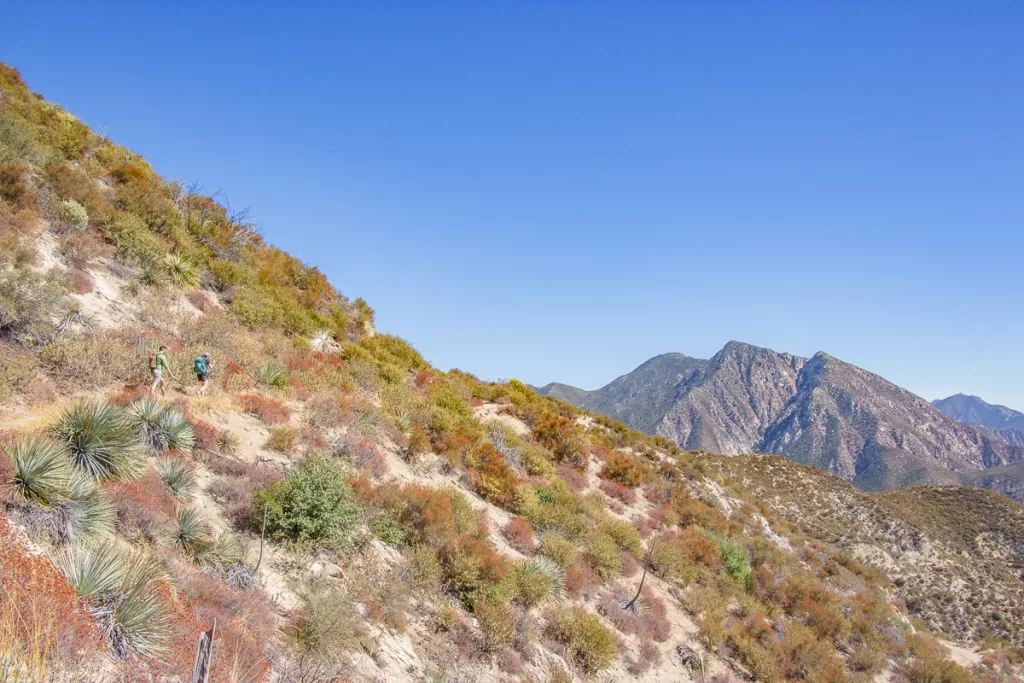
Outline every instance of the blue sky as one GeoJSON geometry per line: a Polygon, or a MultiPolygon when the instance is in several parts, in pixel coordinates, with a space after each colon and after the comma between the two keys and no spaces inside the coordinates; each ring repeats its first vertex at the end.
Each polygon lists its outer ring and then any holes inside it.
{"type": "Polygon", "coordinates": [[[672,350],[707,358],[731,338],[807,356],[820,349],[876,372],[930,399],[961,391],[1024,410],[1023,316],[1024,196],[1024,4],[835,2],[565,3],[78,3],[16,2],[5,5],[0,59],[18,68],[31,86],[115,140],[143,154],[165,176],[222,191],[233,208],[249,206],[269,240],[321,269],[349,296],[364,296],[377,310],[380,329],[402,335],[441,368],[458,367],[488,379],[516,377],[535,384],[558,380],[593,389],[656,354],[672,350]]]}

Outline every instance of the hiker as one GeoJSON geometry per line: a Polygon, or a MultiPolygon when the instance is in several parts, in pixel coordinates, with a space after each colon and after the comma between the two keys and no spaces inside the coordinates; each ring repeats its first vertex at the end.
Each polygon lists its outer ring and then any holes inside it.
{"type": "Polygon", "coordinates": [[[209,353],[204,353],[194,359],[194,370],[200,385],[197,395],[203,395],[207,387],[211,371],[212,373],[213,364],[209,353]]]}
{"type": "Polygon", "coordinates": [[[152,382],[149,393],[152,397],[157,386],[159,384],[162,396],[166,396],[166,385],[162,374],[166,371],[169,376],[176,380],[178,379],[169,368],[165,353],[167,349],[166,345],[161,345],[157,353],[149,357],[149,367],[152,374],[152,382]]]}

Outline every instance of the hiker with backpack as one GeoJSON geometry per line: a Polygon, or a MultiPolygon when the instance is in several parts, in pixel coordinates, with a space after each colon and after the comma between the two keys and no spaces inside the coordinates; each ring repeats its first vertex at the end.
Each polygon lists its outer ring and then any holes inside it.
{"type": "Polygon", "coordinates": [[[197,395],[203,395],[207,387],[210,375],[213,368],[213,364],[209,353],[204,353],[194,359],[194,371],[200,384],[197,395]]]}
{"type": "Polygon", "coordinates": [[[157,353],[150,356],[149,361],[149,366],[152,376],[152,382],[149,393],[152,398],[157,386],[159,384],[162,396],[166,397],[166,384],[162,374],[166,371],[169,376],[175,380],[179,379],[170,370],[165,353],[167,349],[166,345],[161,345],[157,353]]]}

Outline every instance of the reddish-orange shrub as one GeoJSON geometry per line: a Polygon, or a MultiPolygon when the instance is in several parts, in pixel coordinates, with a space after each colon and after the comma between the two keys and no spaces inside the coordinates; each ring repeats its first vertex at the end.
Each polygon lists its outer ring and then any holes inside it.
{"type": "Polygon", "coordinates": [[[149,540],[155,540],[161,532],[173,519],[177,503],[157,474],[151,468],[140,478],[126,482],[111,482],[104,485],[107,492],[117,511],[117,526],[120,533],[129,538],[140,532],[149,540]]]}
{"type": "Polygon", "coordinates": [[[589,598],[602,583],[600,577],[580,554],[571,563],[566,573],[566,591],[572,599],[589,598]]]}
{"type": "Polygon", "coordinates": [[[342,438],[337,446],[348,456],[353,464],[360,469],[366,471],[376,478],[382,477],[390,470],[386,457],[374,443],[366,439],[351,433],[347,433],[342,438]]]}
{"type": "Polygon", "coordinates": [[[573,422],[558,413],[547,413],[540,416],[533,424],[534,437],[554,454],[556,461],[565,463],[580,470],[585,470],[589,460],[589,454],[586,445],[576,432],[573,422]]]}
{"type": "Polygon", "coordinates": [[[587,478],[585,474],[574,468],[564,464],[557,466],[557,473],[562,479],[571,491],[578,493],[587,488],[587,478]]]}
{"type": "Polygon", "coordinates": [[[281,402],[271,398],[255,394],[244,394],[238,397],[246,411],[257,416],[269,425],[278,425],[287,422],[291,415],[290,409],[281,402]]]}
{"type": "Polygon", "coordinates": [[[476,466],[469,469],[469,477],[474,490],[487,500],[505,508],[511,507],[514,501],[516,489],[519,483],[519,477],[506,462],[503,456],[488,443],[478,446],[473,455],[473,461],[476,466]]]}
{"type": "Polygon", "coordinates": [[[208,452],[217,450],[218,439],[220,432],[214,425],[198,419],[192,419],[191,421],[196,437],[194,451],[199,452],[208,452]]]}
{"type": "Polygon", "coordinates": [[[225,376],[240,375],[245,375],[245,368],[237,362],[229,360],[225,365],[223,372],[225,376]]]}
{"type": "Polygon", "coordinates": [[[148,396],[148,387],[141,385],[126,385],[125,387],[108,397],[107,402],[123,407],[127,407],[136,401],[147,396],[148,396]]]}
{"type": "Polygon", "coordinates": [[[523,519],[519,517],[513,517],[503,528],[503,533],[506,539],[512,547],[522,553],[529,555],[534,553],[536,545],[533,532],[529,524],[523,519]]]}
{"type": "Polygon", "coordinates": [[[627,455],[617,451],[613,451],[608,456],[600,474],[602,478],[617,482],[628,488],[635,488],[641,483],[642,473],[633,460],[627,455]]]}
{"type": "Polygon", "coordinates": [[[601,490],[608,496],[625,504],[630,505],[636,502],[636,495],[632,489],[627,488],[618,482],[607,479],[602,479],[600,486],[601,490]]]}
{"type": "Polygon", "coordinates": [[[80,657],[87,662],[98,656],[102,647],[97,625],[83,609],[73,588],[44,556],[30,555],[12,531],[6,514],[0,509],[0,650],[28,666],[27,675],[34,680],[48,679],[47,668],[62,663],[70,664],[80,657]]]}

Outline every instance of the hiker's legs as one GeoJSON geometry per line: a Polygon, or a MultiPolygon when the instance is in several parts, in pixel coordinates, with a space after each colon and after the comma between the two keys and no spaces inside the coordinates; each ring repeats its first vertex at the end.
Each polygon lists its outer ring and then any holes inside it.
{"type": "Polygon", "coordinates": [[[162,382],[161,376],[154,374],[152,382],[149,391],[150,398],[154,396],[155,390],[158,384],[162,382]]]}
{"type": "Polygon", "coordinates": [[[205,379],[200,379],[199,381],[200,385],[199,389],[197,393],[199,395],[203,395],[206,389],[207,385],[207,380],[205,379]]]}

